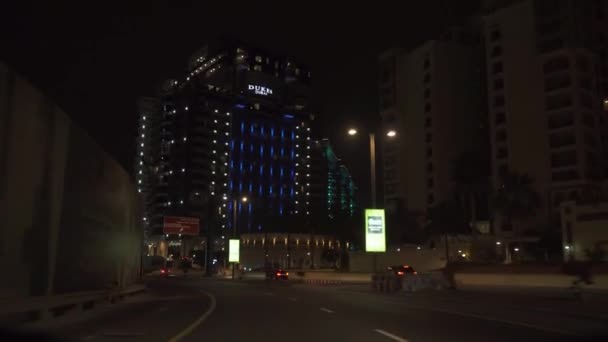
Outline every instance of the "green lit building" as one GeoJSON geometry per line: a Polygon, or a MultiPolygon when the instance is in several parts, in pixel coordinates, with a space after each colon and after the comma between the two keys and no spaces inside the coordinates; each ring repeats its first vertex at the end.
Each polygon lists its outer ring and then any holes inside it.
{"type": "Polygon", "coordinates": [[[312,145],[311,158],[311,165],[310,190],[311,194],[310,199],[310,206],[311,214],[316,220],[333,219],[342,216],[354,216],[357,208],[355,199],[356,187],[348,169],[336,155],[330,143],[327,139],[315,141],[312,145]]]}

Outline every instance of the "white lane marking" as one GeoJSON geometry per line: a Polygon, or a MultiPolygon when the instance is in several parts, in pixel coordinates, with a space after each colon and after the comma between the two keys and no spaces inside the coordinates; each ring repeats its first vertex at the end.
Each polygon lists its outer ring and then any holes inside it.
{"type": "Polygon", "coordinates": [[[584,335],[575,332],[552,328],[522,322],[505,319],[491,317],[468,313],[454,311],[442,309],[435,308],[431,308],[407,304],[402,306],[405,307],[437,312],[454,315],[483,320],[505,324],[520,326],[540,331],[564,335],[575,336],[580,337],[584,337],[584,335]]]}
{"type": "Polygon", "coordinates": [[[325,312],[328,313],[334,313],[332,310],[322,307],[321,306],[320,310],[325,312]]]}
{"type": "Polygon", "coordinates": [[[288,299],[293,302],[296,302],[297,300],[297,299],[293,297],[289,297],[288,299]]]}
{"type": "Polygon", "coordinates": [[[216,305],[216,300],[214,296],[208,293],[204,293],[210,298],[210,307],[197,319],[191,324],[178,334],[171,338],[168,342],[177,342],[184,338],[184,337],[188,335],[208,318],[215,309],[216,305]]]}
{"type": "Polygon", "coordinates": [[[379,329],[375,329],[376,332],[383,335],[396,341],[403,342],[408,342],[408,340],[383,330],[379,329]]]}

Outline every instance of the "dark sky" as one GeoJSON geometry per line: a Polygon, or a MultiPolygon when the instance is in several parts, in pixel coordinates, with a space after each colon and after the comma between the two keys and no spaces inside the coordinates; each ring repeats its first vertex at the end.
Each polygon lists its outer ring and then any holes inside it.
{"type": "Polygon", "coordinates": [[[335,145],[338,155],[344,159],[364,194],[368,193],[369,175],[368,159],[360,151],[367,151],[366,140],[347,141],[343,133],[348,123],[372,124],[376,118],[376,56],[383,50],[392,46],[413,47],[425,40],[434,37],[445,28],[473,12],[479,2],[471,0],[381,1],[343,2],[349,6],[335,8],[332,1],[316,2],[265,2],[259,1],[233,2],[223,1],[221,6],[210,6],[211,1],[148,1],[135,5],[130,1],[117,2],[118,6],[106,1],[93,5],[84,0],[77,5],[57,5],[56,1],[42,1],[34,7],[23,3],[10,5],[3,3],[0,15],[0,59],[6,62],[49,95],[78,123],[83,127],[111,154],[131,172],[133,159],[136,115],[135,101],[139,95],[151,95],[158,84],[166,78],[183,75],[189,55],[202,46],[209,39],[226,34],[263,47],[290,55],[312,68],[315,99],[317,104],[319,135],[330,138],[335,145]]]}

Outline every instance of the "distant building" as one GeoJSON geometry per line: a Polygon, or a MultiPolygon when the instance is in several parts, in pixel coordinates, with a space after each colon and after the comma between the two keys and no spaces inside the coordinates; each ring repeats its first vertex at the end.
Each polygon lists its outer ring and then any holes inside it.
{"type": "Polygon", "coordinates": [[[562,241],[564,261],[576,260],[580,261],[594,259],[597,261],[608,261],[608,218],[608,202],[604,202],[583,204],[575,201],[568,201],[561,204],[560,208],[562,231],[562,241]]]}
{"type": "MultiPolygon", "coordinates": [[[[154,244],[159,243],[160,255],[167,252],[167,241],[176,246],[186,237],[175,234],[163,235],[163,217],[170,216],[196,217],[200,219],[202,232],[212,231],[217,232],[216,248],[224,248],[226,238],[244,233],[289,232],[297,227],[284,227],[287,217],[298,217],[299,222],[310,222],[314,215],[327,215],[327,212],[314,212],[311,187],[326,182],[322,177],[312,181],[313,174],[312,151],[315,145],[312,139],[311,125],[313,115],[309,106],[311,74],[308,68],[287,57],[276,55],[235,41],[224,40],[208,45],[194,54],[190,60],[187,73],[181,78],[167,81],[158,98],[142,99],[139,104],[140,126],[138,155],[136,161],[136,176],[146,203],[145,218],[154,244]],[[249,199],[246,203],[237,202],[237,227],[235,227],[233,201],[245,196],[249,199]]],[[[335,176],[352,185],[351,177],[344,170],[337,170],[335,176]]],[[[352,201],[345,197],[343,206],[348,208],[352,201]]]]}
{"type": "Polygon", "coordinates": [[[479,44],[479,34],[477,30],[464,28],[450,30],[436,40],[428,41],[410,51],[395,49],[383,53],[379,58],[379,104],[383,125],[398,131],[398,138],[381,143],[383,151],[384,200],[389,213],[403,213],[411,211],[423,214],[431,207],[453,197],[452,164],[461,154],[479,143],[475,138],[479,127],[483,122],[483,91],[482,62],[479,44]]]}
{"type": "MultiPolygon", "coordinates": [[[[527,174],[533,178],[535,188],[542,198],[543,206],[538,218],[544,220],[551,215],[558,215],[559,206],[563,201],[576,199],[587,189],[606,176],[606,114],[602,105],[608,97],[608,61],[606,57],[608,18],[608,3],[603,1],[516,1],[511,4],[490,8],[483,18],[484,45],[487,70],[487,87],[492,157],[493,187],[500,187],[501,175],[509,171],[527,174]]],[[[510,236],[512,227],[498,221],[494,228],[498,235],[510,236]]]]}
{"type": "Polygon", "coordinates": [[[310,209],[313,215],[318,219],[333,219],[340,216],[354,216],[357,209],[355,194],[357,189],[347,168],[341,160],[336,155],[330,143],[327,139],[314,141],[312,148],[311,157],[312,163],[310,193],[310,209]]]}

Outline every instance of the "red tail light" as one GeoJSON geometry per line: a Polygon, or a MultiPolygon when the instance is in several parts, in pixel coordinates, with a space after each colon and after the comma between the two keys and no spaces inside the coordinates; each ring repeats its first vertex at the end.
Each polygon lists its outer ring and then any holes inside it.
{"type": "Polygon", "coordinates": [[[165,273],[167,271],[165,269],[161,269],[161,273],[165,273]]]}
{"type": "Polygon", "coordinates": [[[287,277],[289,273],[287,272],[285,274],[287,277]]]}
{"type": "Polygon", "coordinates": [[[397,274],[400,275],[404,275],[404,272],[400,271],[398,271],[397,274]]]}
{"type": "Polygon", "coordinates": [[[282,274],[279,272],[277,272],[276,275],[279,276],[282,274]]]}

